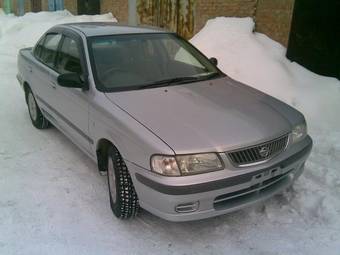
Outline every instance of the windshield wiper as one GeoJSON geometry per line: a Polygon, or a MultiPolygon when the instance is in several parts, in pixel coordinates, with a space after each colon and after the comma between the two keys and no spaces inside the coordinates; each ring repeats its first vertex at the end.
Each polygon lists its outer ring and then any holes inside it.
{"type": "Polygon", "coordinates": [[[151,88],[163,86],[169,86],[175,84],[182,84],[191,82],[207,80],[210,79],[220,76],[221,74],[217,72],[211,72],[213,73],[209,73],[206,75],[192,76],[182,77],[178,77],[167,79],[162,80],[147,84],[139,86],[138,88],[141,89],[147,88],[151,88]]]}
{"type": "Polygon", "coordinates": [[[200,80],[201,78],[202,77],[189,76],[187,77],[179,77],[167,79],[162,80],[147,84],[139,86],[139,89],[149,88],[161,86],[165,85],[168,86],[173,84],[184,83],[200,80]]]}

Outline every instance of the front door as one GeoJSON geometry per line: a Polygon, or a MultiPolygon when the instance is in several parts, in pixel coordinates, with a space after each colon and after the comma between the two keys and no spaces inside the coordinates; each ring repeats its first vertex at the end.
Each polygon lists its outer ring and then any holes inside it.
{"type": "Polygon", "coordinates": [[[60,121],[60,127],[73,141],[75,143],[83,149],[88,152],[90,151],[90,146],[93,142],[91,138],[89,137],[88,126],[88,93],[78,88],[68,88],[59,86],[57,83],[57,77],[61,74],[73,72],[74,73],[78,73],[85,81],[84,63],[81,62],[80,54],[84,54],[80,45],[79,40],[68,35],[64,35],[58,52],[56,63],[56,71],[51,73],[51,79],[57,84],[55,98],[54,100],[55,104],[53,106],[58,114],[60,121]]]}

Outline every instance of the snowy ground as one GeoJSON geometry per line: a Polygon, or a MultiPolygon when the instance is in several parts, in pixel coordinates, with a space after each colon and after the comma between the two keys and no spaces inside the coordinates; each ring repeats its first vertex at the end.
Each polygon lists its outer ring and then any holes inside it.
{"type": "Polygon", "coordinates": [[[262,204],[221,217],[189,223],[169,223],[143,211],[139,217],[131,221],[120,221],[113,216],[110,210],[106,186],[106,178],[98,175],[95,165],[57,130],[53,128],[45,131],[36,130],[30,123],[23,95],[16,80],[16,55],[19,48],[31,46],[44,31],[54,24],[75,21],[100,20],[113,20],[112,15],[74,17],[67,12],[28,14],[23,17],[5,16],[0,12],[0,186],[0,254],[162,254],[340,254],[340,135],[340,82],[335,79],[318,76],[284,58],[285,49],[262,34],[252,33],[253,23],[251,19],[218,18],[212,21],[191,41],[209,56],[218,57],[220,68],[232,77],[273,95],[300,109],[306,115],[310,132],[314,139],[315,146],[305,172],[295,185],[293,189],[262,204]]]}

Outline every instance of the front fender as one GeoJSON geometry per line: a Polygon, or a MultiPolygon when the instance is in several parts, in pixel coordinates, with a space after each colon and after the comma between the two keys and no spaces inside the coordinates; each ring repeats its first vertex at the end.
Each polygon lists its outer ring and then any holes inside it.
{"type": "Polygon", "coordinates": [[[124,159],[146,169],[150,169],[150,157],[154,154],[162,154],[173,155],[174,151],[164,142],[148,129],[123,110],[106,98],[105,94],[97,92],[92,99],[89,111],[89,130],[95,142],[92,146],[92,151],[95,155],[97,148],[97,143],[103,138],[113,143],[117,148],[124,159]]]}

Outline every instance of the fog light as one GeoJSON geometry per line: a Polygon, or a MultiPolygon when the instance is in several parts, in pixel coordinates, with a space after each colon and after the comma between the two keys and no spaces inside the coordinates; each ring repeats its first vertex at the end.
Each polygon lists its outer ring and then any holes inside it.
{"type": "Polygon", "coordinates": [[[192,202],[188,203],[180,204],[175,207],[175,211],[179,213],[187,213],[197,211],[199,207],[199,203],[197,200],[196,202],[192,202]]]}
{"type": "Polygon", "coordinates": [[[289,173],[289,175],[288,175],[290,180],[296,179],[295,178],[295,173],[289,173]]]}

